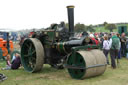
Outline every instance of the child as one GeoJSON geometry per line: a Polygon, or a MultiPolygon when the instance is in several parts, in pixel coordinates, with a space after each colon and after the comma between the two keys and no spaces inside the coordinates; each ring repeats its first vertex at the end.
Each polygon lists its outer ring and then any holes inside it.
{"type": "Polygon", "coordinates": [[[6,57],[6,64],[7,64],[5,68],[2,68],[2,70],[7,70],[11,69],[10,57],[9,53],[6,57]]]}

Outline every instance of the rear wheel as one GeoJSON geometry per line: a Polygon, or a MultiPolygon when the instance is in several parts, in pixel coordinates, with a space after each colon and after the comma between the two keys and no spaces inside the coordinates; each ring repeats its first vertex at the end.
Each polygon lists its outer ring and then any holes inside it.
{"type": "Polygon", "coordinates": [[[21,50],[21,59],[22,65],[23,65],[25,70],[29,72],[36,72],[41,70],[43,66],[44,60],[44,49],[42,44],[38,39],[34,38],[28,38],[30,39],[26,39],[23,44],[21,50]]]}

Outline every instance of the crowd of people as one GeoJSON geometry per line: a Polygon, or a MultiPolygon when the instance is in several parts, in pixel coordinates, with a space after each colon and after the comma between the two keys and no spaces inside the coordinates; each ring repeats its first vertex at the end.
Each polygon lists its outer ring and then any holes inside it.
{"type": "Polygon", "coordinates": [[[119,64],[119,58],[120,60],[123,56],[124,57],[128,58],[128,49],[127,51],[128,47],[128,41],[125,35],[125,33],[122,33],[121,35],[117,33],[101,33],[97,34],[99,33],[93,33],[95,34],[90,33],[89,36],[91,37],[95,37],[95,39],[99,42],[105,56],[106,56],[107,64],[110,65],[110,62],[108,56],[110,52],[111,63],[111,67],[114,69],[117,67],[116,62],[116,58],[117,60],[117,64],[119,64]]]}

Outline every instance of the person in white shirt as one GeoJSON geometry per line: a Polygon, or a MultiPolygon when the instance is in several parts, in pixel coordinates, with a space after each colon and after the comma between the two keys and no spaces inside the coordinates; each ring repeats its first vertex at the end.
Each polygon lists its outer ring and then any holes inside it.
{"type": "Polygon", "coordinates": [[[107,62],[108,66],[109,64],[108,54],[110,49],[108,37],[106,36],[104,37],[103,46],[103,52],[106,57],[107,62]]]}

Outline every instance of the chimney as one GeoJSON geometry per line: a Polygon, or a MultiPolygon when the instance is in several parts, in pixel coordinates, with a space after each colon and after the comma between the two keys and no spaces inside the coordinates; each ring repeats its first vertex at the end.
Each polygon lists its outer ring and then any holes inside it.
{"type": "Polygon", "coordinates": [[[69,29],[70,36],[73,36],[74,34],[74,6],[67,6],[68,16],[69,29]]]}

